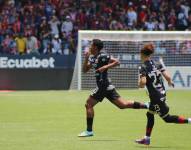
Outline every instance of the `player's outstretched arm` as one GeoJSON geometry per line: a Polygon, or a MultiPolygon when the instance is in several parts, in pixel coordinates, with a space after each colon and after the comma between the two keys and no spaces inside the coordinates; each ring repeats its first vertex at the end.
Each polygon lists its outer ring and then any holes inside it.
{"type": "Polygon", "coordinates": [[[97,70],[97,71],[102,72],[103,72],[108,69],[111,68],[112,68],[120,64],[119,60],[115,58],[110,58],[110,60],[108,64],[103,66],[98,69],[97,70]]]}
{"type": "Polygon", "coordinates": [[[166,70],[162,72],[163,77],[165,78],[168,83],[169,86],[174,87],[174,84],[168,72],[166,70]]]}

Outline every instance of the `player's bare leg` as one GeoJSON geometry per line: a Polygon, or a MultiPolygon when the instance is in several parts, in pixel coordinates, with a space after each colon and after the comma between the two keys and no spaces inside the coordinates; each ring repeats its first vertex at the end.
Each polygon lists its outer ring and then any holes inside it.
{"type": "Polygon", "coordinates": [[[93,125],[94,113],[94,106],[99,102],[97,101],[93,98],[90,96],[87,100],[85,105],[86,109],[86,115],[87,129],[88,130],[84,131],[77,136],[82,137],[86,137],[93,136],[93,132],[92,129],[93,125]]]}
{"type": "Polygon", "coordinates": [[[119,108],[122,109],[130,108],[135,109],[148,109],[148,105],[144,103],[133,101],[129,101],[125,100],[120,97],[118,99],[111,101],[111,102],[119,108]]]}

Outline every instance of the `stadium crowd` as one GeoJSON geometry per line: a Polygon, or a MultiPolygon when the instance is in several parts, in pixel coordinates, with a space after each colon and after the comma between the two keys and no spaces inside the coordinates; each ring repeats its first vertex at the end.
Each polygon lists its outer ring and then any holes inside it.
{"type": "MultiPolygon", "coordinates": [[[[154,31],[159,30],[163,31],[170,30],[191,30],[191,0],[132,0],[134,1],[126,0],[104,0],[106,1],[98,0],[5,0],[0,0],[0,52],[8,54],[19,54],[34,53],[38,54],[42,53],[47,54],[55,53],[56,54],[66,54],[76,53],[77,37],[77,32],[79,29],[94,30],[143,30],[154,31]]],[[[186,44],[182,43],[186,46],[189,45],[191,48],[191,43],[186,44]]]]}

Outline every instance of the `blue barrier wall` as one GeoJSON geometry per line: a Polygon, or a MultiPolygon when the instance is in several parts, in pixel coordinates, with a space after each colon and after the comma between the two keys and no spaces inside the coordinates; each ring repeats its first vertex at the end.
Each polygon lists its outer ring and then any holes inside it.
{"type": "Polygon", "coordinates": [[[74,65],[75,63],[75,55],[21,55],[23,56],[17,55],[1,55],[0,58],[0,89],[3,90],[54,90],[58,90],[69,89],[70,83],[72,78],[74,65]]]}

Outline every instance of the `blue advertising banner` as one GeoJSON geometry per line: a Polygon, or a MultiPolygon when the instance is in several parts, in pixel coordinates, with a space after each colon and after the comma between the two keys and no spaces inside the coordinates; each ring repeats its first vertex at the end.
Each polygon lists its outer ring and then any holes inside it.
{"type": "Polygon", "coordinates": [[[74,67],[76,55],[72,54],[73,55],[59,55],[55,54],[49,55],[30,55],[26,54],[28,55],[0,55],[0,69],[39,69],[45,68],[43,69],[51,69],[72,68],[74,67]]]}

